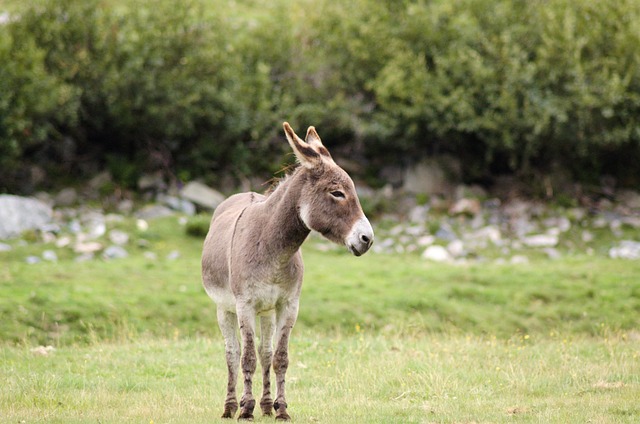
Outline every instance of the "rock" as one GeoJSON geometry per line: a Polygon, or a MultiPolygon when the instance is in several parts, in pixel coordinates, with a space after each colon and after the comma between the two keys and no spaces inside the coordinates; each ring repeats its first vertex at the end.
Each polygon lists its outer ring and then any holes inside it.
{"type": "Polygon", "coordinates": [[[584,230],[581,234],[581,238],[583,242],[588,243],[589,243],[594,240],[594,234],[587,230],[584,230]]]}
{"type": "Polygon", "coordinates": [[[110,241],[116,245],[121,246],[127,244],[129,240],[129,235],[126,233],[122,231],[118,230],[111,230],[109,233],[109,237],[110,241]]]}
{"type": "Polygon", "coordinates": [[[404,176],[404,183],[403,187],[406,192],[414,194],[447,194],[451,189],[450,179],[456,179],[459,172],[459,163],[453,159],[449,160],[446,158],[438,158],[423,161],[407,169],[404,176]]]}
{"type": "Polygon", "coordinates": [[[418,238],[417,241],[418,246],[419,246],[423,247],[432,245],[435,241],[436,240],[435,236],[431,235],[425,235],[418,238]]]}
{"type": "Polygon", "coordinates": [[[78,196],[77,191],[73,188],[65,188],[56,195],[54,199],[54,203],[56,207],[66,207],[70,206],[74,204],[78,201],[78,196]]]}
{"type": "Polygon", "coordinates": [[[170,252],[166,257],[167,260],[176,260],[180,258],[181,256],[180,252],[176,250],[174,250],[170,252]]]}
{"type": "Polygon", "coordinates": [[[622,240],[618,246],[612,247],[609,251],[609,256],[612,258],[636,260],[640,259],[640,242],[628,240],[622,240]]]}
{"type": "Polygon", "coordinates": [[[415,223],[424,223],[427,221],[430,208],[428,205],[417,205],[410,210],[408,217],[410,222],[415,223]]]}
{"type": "Polygon", "coordinates": [[[436,262],[447,262],[453,259],[450,253],[444,247],[437,245],[433,245],[428,247],[423,253],[422,256],[424,259],[436,262]]]}
{"type": "Polygon", "coordinates": [[[155,252],[147,251],[143,253],[143,255],[146,259],[151,260],[155,260],[157,259],[157,255],[155,252]]]}
{"type": "Polygon", "coordinates": [[[12,250],[12,246],[9,245],[4,243],[0,243],[0,252],[7,252],[12,250]]]}
{"type": "Polygon", "coordinates": [[[31,255],[25,258],[26,263],[31,264],[36,264],[41,262],[41,258],[31,255]]]}
{"type": "Polygon", "coordinates": [[[56,240],[55,244],[57,248],[62,248],[67,246],[71,244],[71,238],[68,236],[63,236],[56,240]]]}
{"type": "Polygon", "coordinates": [[[129,214],[133,211],[134,203],[132,200],[128,199],[124,199],[119,202],[117,206],[117,210],[121,213],[125,214],[129,214]]]}
{"type": "Polygon", "coordinates": [[[489,241],[495,244],[500,243],[502,237],[500,229],[497,226],[491,225],[489,226],[483,227],[471,234],[470,238],[481,241],[489,241]]]}
{"type": "Polygon", "coordinates": [[[176,211],[184,213],[187,215],[192,216],[196,214],[196,208],[194,204],[188,200],[172,196],[166,195],[159,195],[157,199],[158,202],[163,204],[176,211]]]}
{"type": "Polygon", "coordinates": [[[94,259],[94,254],[92,253],[83,253],[75,258],[74,261],[77,262],[86,262],[94,259]]]}
{"type": "Polygon", "coordinates": [[[193,181],[186,184],[181,191],[180,195],[182,198],[192,202],[198,206],[210,210],[215,209],[225,198],[221,193],[201,183],[193,181]]]}
{"type": "Polygon", "coordinates": [[[465,246],[462,240],[454,240],[448,244],[446,248],[449,253],[455,258],[459,257],[464,256],[465,252],[465,246]]]}
{"type": "Polygon", "coordinates": [[[446,223],[442,223],[435,235],[436,237],[446,241],[452,241],[458,239],[457,235],[456,234],[453,230],[450,225],[446,223]]]}
{"type": "Polygon", "coordinates": [[[74,248],[74,252],[82,254],[94,253],[98,251],[102,250],[103,247],[101,243],[97,242],[80,242],[75,244],[74,248]]]}
{"type": "Polygon", "coordinates": [[[58,260],[58,258],[56,252],[52,250],[45,250],[42,254],[42,258],[47,261],[53,262],[57,262],[58,260]]]}
{"type": "Polygon", "coordinates": [[[627,216],[629,217],[624,217],[621,219],[621,223],[635,229],[640,228],[640,216],[627,216]]]}
{"type": "Polygon", "coordinates": [[[142,220],[147,220],[160,218],[170,216],[174,216],[175,212],[167,207],[162,205],[147,205],[135,213],[136,217],[142,220]]]}
{"type": "Polygon", "coordinates": [[[536,234],[538,235],[533,235],[525,237],[522,241],[526,246],[533,247],[553,247],[557,245],[559,240],[557,235],[549,234],[536,234]]]}
{"type": "Polygon", "coordinates": [[[560,259],[562,255],[561,254],[556,248],[550,247],[548,247],[543,249],[544,253],[547,254],[548,258],[551,259],[555,260],[560,259]]]}
{"type": "Polygon", "coordinates": [[[102,237],[106,232],[106,221],[105,217],[101,212],[94,210],[89,211],[85,212],[81,215],[80,220],[82,224],[87,230],[87,236],[91,239],[96,239],[102,237]]]}
{"type": "Polygon", "coordinates": [[[466,198],[461,198],[454,203],[449,210],[449,213],[453,215],[465,215],[474,216],[480,213],[481,209],[481,204],[479,200],[466,198]]]}
{"type": "Polygon", "coordinates": [[[144,191],[154,191],[159,192],[163,191],[167,189],[167,185],[162,177],[161,173],[156,173],[154,174],[144,174],[138,179],[137,184],[139,190],[144,191]]]}
{"type": "Polygon", "coordinates": [[[24,231],[37,229],[51,222],[53,215],[52,208],[44,203],[34,199],[10,195],[0,195],[0,239],[5,239],[19,235],[24,231]]]}
{"type": "Polygon", "coordinates": [[[529,263],[529,258],[523,255],[514,255],[510,260],[509,262],[512,264],[525,264],[529,263]]]}
{"type": "Polygon", "coordinates": [[[626,207],[632,209],[640,209],[640,193],[636,191],[630,190],[621,190],[616,197],[617,201],[624,205],[626,207]]]}
{"type": "Polygon", "coordinates": [[[88,188],[93,191],[97,191],[104,187],[112,182],[112,178],[110,173],[107,170],[98,174],[91,179],[89,181],[87,184],[88,188]]]}
{"type": "Polygon", "coordinates": [[[122,259],[128,257],[128,253],[125,249],[120,246],[113,245],[108,247],[107,247],[102,254],[103,258],[108,260],[111,259],[122,259]]]}

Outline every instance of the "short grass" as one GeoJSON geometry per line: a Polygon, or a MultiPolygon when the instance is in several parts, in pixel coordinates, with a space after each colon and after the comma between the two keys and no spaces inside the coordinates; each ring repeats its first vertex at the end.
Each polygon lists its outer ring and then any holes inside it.
{"type": "MultiPolygon", "coordinates": [[[[569,336],[496,338],[439,334],[416,337],[395,338],[361,332],[354,336],[321,334],[296,330],[291,345],[291,363],[288,375],[288,404],[295,423],[468,423],[472,422],[493,423],[633,423],[640,421],[640,342],[627,340],[619,336],[594,338],[569,336]]],[[[36,356],[24,348],[0,348],[0,379],[3,383],[0,399],[2,423],[219,423],[226,382],[222,343],[214,338],[174,341],[153,339],[60,348],[46,356],[36,356]]],[[[256,422],[272,422],[273,418],[257,415],[256,422]]]]}
{"type": "MultiPolygon", "coordinates": [[[[304,250],[306,270],[299,321],[292,337],[288,403],[295,422],[359,423],[500,422],[640,422],[640,325],[640,262],[578,256],[557,261],[537,260],[521,265],[476,264],[451,266],[429,264],[415,255],[368,255],[358,258],[335,252],[319,252],[313,238],[304,250]]],[[[27,265],[23,258],[53,247],[37,241],[24,245],[13,240],[13,251],[0,253],[0,422],[177,423],[217,422],[223,400],[226,368],[214,307],[201,288],[198,266],[202,239],[188,236],[175,217],[151,222],[150,230],[139,232],[132,221],[109,224],[111,228],[123,228],[132,234],[129,259],[75,263],[70,250],[59,252],[59,262],[27,265]],[[30,351],[39,344],[56,346],[55,351],[43,357],[30,351]],[[176,261],[165,258],[174,249],[182,254],[176,261]],[[156,253],[156,260],[143,256],[146,251],[156,253]]],[[[257,415],[257,421],[271,422],[257,415]]]]}

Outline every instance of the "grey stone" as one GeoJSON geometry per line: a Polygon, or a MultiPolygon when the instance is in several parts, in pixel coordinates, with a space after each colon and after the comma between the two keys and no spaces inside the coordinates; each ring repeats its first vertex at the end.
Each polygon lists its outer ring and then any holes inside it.
{"type": "Polygon", "coordinates": [[[128,253],[125,249],[120,246],[114,245],[107,247],[102,254],[103,258],[108,259],[120,259],[128,257],[128,253]]]}
{"type": "Polygon", "coordinates": [[[424,259],[436,262],[447,262],[452,260],[453,258],[446,248],[442,246],[437,245],[433,245],[426,248],[422,255],[424,259]]]}
{"type": "Polygon", "coordinates": [[[528,264],[529,262],[529,258],[523,255],[514,255],[510,260],[509,262],[512,264],[528,264]]]}
{"type": "Polygon", "coordinates": [[[557,235],[551,234],[536,234],[538,235],[533,235],[525,237],[522,241],[526,246],[533,247],[552,247],[557,245],[559,240],[557,235]]]}
{"type": "Polygon", "coordinates": [[[12,246],[9,245],[4,243],[0,243],[0,252],[7,252],[12,250],[12,246]]]}
{"type": "Polygon", "coordinates": [[[137,182],[138,188],[142,191],[146,191],[150,190],[155,191],[162,191],[167,189],[167,185],[159,172],[154,174],[145,174],[140,177],[137,182]]]}
{"type": "Polygon", "coordinates": [[[193,181],[186,184],[180,192],[180,196],[200,207],[210,210],[215,209],[226,198],[221,193],[203,184],[196,181],[193,181]]]}
{"type": "Polygon", "coordinates": [[[157,199],[159,203],[161,203],[176,211],[184,213],[187,215],[192,216],[196,214],[196,208],[194,204],[188,200],[179,198],[174,196],[164,195],[159,195],[157,199]]]}
{"type": "Polygon", "coordinates": [[[42,258],[47,261],[53,262],[57,262],[58,260],[58,258],[56,252],[52,250],[45,250],[42,254],[42,258]]]}
{"type": "Polygon", "coordinates": [[[633,209],[640,209],[640,193],[636,191],[630,190],[621,190],[616,197],[618,201],[628,208],[633,209]]]}
{"type": "Polygon", "coordinates": [[[167,260],[176,260],[180,258],[181,256],[180,252],[176,250],[174,250],[170,252],[166,257],[167,260]]]}
{"type": "Polygon", "coordinates": [[[454,203],[449,210],[449,213],[455,215],[465,215],[474,216],[480,213],[481,209],[481,204],[479,200],[466,198],[461,198],[454,203]]]}
{"type": "Polygon", "coordinates": [[[17,236],[24,231],[37,229],[51,222],[53,215],[51,207],[42,202],[34,199],[10,195],[0,195],[0,239],[5,239],[17,236]]]}
{"type": "Polygon", "coordinates": [[[442,223],[440,227],[437,231],[435,235],[436,237],[446,241],[452,241],[458,239],[457,235],[456,234],[453,230],[450,225],[446,223],[442,223]]]}
{"type": "Polygon", "coordinates": [[[445,194],[451,190],[451,186],[446,174],[445,169],[439,160],[432,159],[425,160],[407,169],[404,176],[404,183],[403,187],[406,192],[416,194],[445,194]]]}
{"type": "Polygon", "coordinates": [[[123,199],[125,200],[120,201],[117,206],[117,210],[121,213],[125,214],[129,214],[133,211],[134,203],[132,200],[128,199],[123,199]]]}
{"type": "Polygon", "coordinates": [[[70,206],[74,204],[78,201],[78,196],[77,191],[73,188],[65,188],[56,195],[54,199],[54,203],[56,207],[65,207],[70,206]]]}
{"type": "Polygon", "coordinates": [[[141,220],[147,220],[165,217],[172,216],[176,213],[171,209],[162,205],[147,205],[135,213],[135,216],[141,220]]]}
{"type": "Polygon", "coordinates": [[[623,240],[616,246],[612,247],[609,251],[609,256],[612,258],[635,260],[640,259],[640,242],[628,240],[623,240]]]}
{"type": "Polygon", "coordinates": [[[75,258],[74,261],[77,262],[85,262],[90,261],[94,259],[94,254],[92,253],[83,253],[75,258]]]}
{"type": "Polygon", "coordinates": [[[103,247],[101,243],[97,242],[79,242],[81,243],[76,243],[74,247],[74,251],[77,253],[83,254],[94,253],[100,250],[102,250],[103,247]]]}
{"type": "Polygon", "coordinates": [[[26,263],[31,264],[36,264],[41,262],[41,258],[31,255],[32,256],[27,256],[25,259],[26,263]]]}
{"type": "Polygon", "coordinates": [[[465,246],[463,241],[461,240],[454,240],[448,244],[446,248],[449,253],[455,258],[457,258],[465,255],[465,246]]]}
{"type": "Polygon", "coordinates": [[[561,254],[556,248],[550,247],[548,247],[543,249],[544,252],[548,257],[550,259],[556,260],[561,258],[561,254]]]}
{"type": "Polygon", "coordinates": [[[410,222],[415,223],[423,223],[427,221],[430,208],[428,205],[417,205],[410,210],[408,217],[410,222]]]}
{"type": "Polygon", "coordinates": [[[111,230],[109,233],[109,237],[110,241],[116,245],[122,246],[123,245],[127,244],[129,240],[129,235],[126,233],[122,231],[118,230],[111,230]]]}

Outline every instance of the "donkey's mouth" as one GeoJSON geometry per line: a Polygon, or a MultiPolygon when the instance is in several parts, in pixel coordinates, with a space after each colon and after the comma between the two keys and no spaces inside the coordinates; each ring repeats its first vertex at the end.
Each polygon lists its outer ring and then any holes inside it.
{"type": "Polygon", "coordinates": [[[357,250],[354,246],[349,245],[348,248],[348,249],[353,255],[357,257],[361,256],[364,252],[361,252],[357,250]]]}

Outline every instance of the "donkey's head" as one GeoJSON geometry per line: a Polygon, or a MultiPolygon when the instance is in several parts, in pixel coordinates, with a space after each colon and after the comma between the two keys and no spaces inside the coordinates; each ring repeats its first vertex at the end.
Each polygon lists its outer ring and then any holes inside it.
{"type": "Polygon", "coordinates": [[[353,181],[346,172],[335,163],[327,149],[322,143],[314,127],[309,127],[305,140],[300,139],[286,121],[283,125],[287,139],[302,167],[300,174],[301,193],[297,207],[300,219],[310,229],[317,231],[333,242],[346,245],[350,252],[357,256],[364,254],[371,247],[374,237],[373,230],[370,223],[364,214],[358,198],[353,181]]]}

